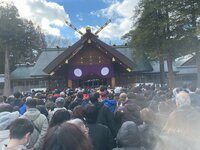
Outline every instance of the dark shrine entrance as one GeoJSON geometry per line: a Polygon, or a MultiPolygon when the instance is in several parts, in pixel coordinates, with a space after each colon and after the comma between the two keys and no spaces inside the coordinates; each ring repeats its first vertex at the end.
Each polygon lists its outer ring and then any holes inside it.
{"type": "Polygon", "coordinates": [[[86,88],[87,87],[94,88],[98,87],[102,85],[106,85],[107,87],[108,83],[107,79],[90,79],[88,80],[79,80],[78,83],[79,81],[78,85],[79,83],[79,87],[86,88]]]}
{"type": "Polygon", "coordinates": [[[87,77],[80,79],[72,81],[74,82],[76,87],[87,88],[96,88],[102,85],[105,85],[106,86],[110,84],[110,79],[106,78],[102,78],[97,76],[87,76],[87,77]]]}

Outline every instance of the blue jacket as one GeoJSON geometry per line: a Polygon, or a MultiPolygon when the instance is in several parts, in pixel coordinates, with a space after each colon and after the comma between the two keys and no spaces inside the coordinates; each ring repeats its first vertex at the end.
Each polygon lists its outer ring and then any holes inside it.
{"type": "Polygon", "coordinates": [[[116,100],[103,100],[102,103],[104,103],[105,107],[106,105],[113,113],[115,111],[117,103],[116,100]]]}
{"type": "Polygon", "coordinates": [[[26,111],[26,103],[24,103],[20,108],[20,114],[23,115],[26,111]]]}

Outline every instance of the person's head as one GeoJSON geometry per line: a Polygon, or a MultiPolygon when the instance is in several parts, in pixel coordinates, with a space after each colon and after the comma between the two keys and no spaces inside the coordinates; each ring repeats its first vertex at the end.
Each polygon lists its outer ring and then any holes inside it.
{"type": "Polygon", "coordinates": [[[132,121],[127,121],[125,122],[124,122],[118,132],[116,139],[118,147],[140,147],[141,145],[141,143],[139,131],[137,125],[132,121]]]}
{"type": "Polygon", "coordinates": [[[14,102],[15,98],[14,95],[10,95],[6,100],[6,103],[12,104],[10,103],[14,102]]]}
{"type": "Polygon", "coordinates": [[[13,107],[9,104],[5,103],[1,103],[0,106],[0,112],[12,112],[13,111],[13,107]]]}
{"type": "Polygon", "coordinates": [[[128,99],[127,94],[125,93],[121,93],[119,96],[120,101],[124,101],[128,99]]]}
{"type": "Polygon", "coordinates": [[[109,100],[113,100],[114,96],[112,93],[109,93],[107,97],[108,97],[109,100]]]}
{"type": "Polygon", "coordinates": [[[36,108],[37,103],[37,99],[29,97],[28,98],[27,96],[26,101],[27,108],[36,108]]]}
{"type": "Polygon", "coordinates": [[[45,104],[45,105],[47,109],[48,110],[49,110],[53,111],[55,107],[55,104],[53,102],[49,101],[45,104]]]}
{"type": "Polygon", "coordinates": [[[15,120],[10,126],[10,139],[13,140],[17,140],[19,143],[19,145],[24,145],[28,143],[30,135],[31,135],[34,129],[34,127],[31,121],[27,119],[21,118],[19,118],[15,120]]]}
{"type": "Polygon", "coordinates": [[[186,92],[183,91],[179,92],[176,96],[176,105],[177,107],[188,106],[192,103],[191,102],[189,94],[186,92]]]}
{"type": "Polygon", "coordinates": [[[83,92],[78,92],[77,94],[77,98],[83,99],[83,92]]]}
{"type": "Polygon", "coordinates": [[[37,99],[37,105],[45,105],[45,103],[43,99],[37,99]]]}
{"type": "Polygon", "coordinates": [[[18,99],[19,98],[23,95],[18,91],[17,90],[14,94],[14,97],[18,99]]]}
{"type": "Polygon", "coordinates": [[[57,110],[52,117],[52,118],[49,124],[49,128],[53,127],[54,126],[58,125],[66,121],[70,120],[70,113],[65,109],[60,109],[62,110],[57,110]]]}
{"type": "Polygon", "coordinates": [[[83,121],[80,119],[76,118],[76,119],[69,120],[68,122],[74,124],[81,129],[83,133],[85,133],[86,136],[88,136],[88,129],[85,125],[83,121]]]}
{"type": "Polygon", "coordinates": [[[94,105],[90,104],[92,105],[87,105],[85,109],[85,114],[84,112],[87,124],[88,123],[92,123],[90,124],[96,123],[98,112],[96,107],[94,106],[96,105],[94,105]]]}
{"type": "Polygon", "coordinates": [[[100,89],[101,92],[103,92],[107,90],[107,87],[105,86],[101,86],[100,89]]]}
{"type": "Polygon", "coordinates": [[[64,98],[66,97],[66,96],[65,92],[61,91],[63,92],[60,92],[60,96],[64,98]]]}
{"type": "Polygon", "coordinates": [[[42,94],[39,90],[37,93],[35,93],[34,97],[40,99],[42,98],[42,94]]]}
{"type": "Polygon", "coordinates": [[[93,102],[93,104],[98,102],[100,96],[98,92],[96,92],[91,94],[90,95],[90,100],[92,104],[93,102]]]}
{"type": "Polygon", "coordinates": [[[137,94],[133,93],[134,92],[129,92],[127,95],[128,98],[131,99],[136,99],[137,94]]]}
{"type": "Polygon", "coordinates": [[[55,106],[58,108],[60,108],[64,107],[65,103],[65,99],[61,97],[58,97],[55,102],[55,106]]]}
{"type": "Polygon", "coordinates": [[[92,150],[92,146],[90,141],[86,135],[75,125],[71,123],[64,122],[64,123],[55,126],[49,129],[47,133],[46,137],[44,141],[43,150],[92,150]]]}
{"type": "Polygon", "coordinates": [[[73,110],[73,117],[76,118],[83,119],[84,109],[84,107],[80,105],[76,106],[73,110]]]}
{"type": "Polygon", "coordinates": [[[98,92],[94,93],[93,92],[90,96],[90,100],[92,104],[93,102],[93,104],[98,102],[100,96],[98,92]]]}
{"type": "Polygon", "coordinates": [[[142,120],[143,121],[147,123],[153,123],[155,121],[156,117],[153,111],[149,108],[143,108],[140,112],[140,116],[142,120]]]}

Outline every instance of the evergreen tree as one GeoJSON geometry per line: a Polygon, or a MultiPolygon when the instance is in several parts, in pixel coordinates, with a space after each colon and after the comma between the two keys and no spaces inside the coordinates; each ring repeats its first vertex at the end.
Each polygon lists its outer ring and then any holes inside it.
{"type": "MultiPolygon", "coordinates": [[[[188,0],[186,5],[186,0],[176,0],[178,1],[170,0],[141,0],[138,9],[136,18],[138,18],[137,22],[133,26],[136,27],[124,36],[129,39],[129,45],[135,48],[137,53],[142,54],[146,54],[150,58],[154,60],[160,60],[161,78],[161,83],[162,85],[163,72],[164,70],[163,59],[166,59],[168,63],[169,79],[169,84],[170,88],[173,88],[174,79],[173,75],[172,62],[175,57],[187,54],[188,53],[188,49],[191,45],[191,42],[196,43],[194,39],[192,28],[193,24],[195,19],[192,16],[192,12],[190,15],[186,9],[187,8],[192,8],[189,6],[194,5],[197,7],[196,2],[195,4],[190,0],[188,0]]],[[[194,11],[197,12],[197,10],[194,11]]]]}
{"type": "Polygon", "coordinates": [[[69,46],[70,44],[70,42],[66,39],[65,38],[60,36],[55,36],[49,35],[45,37],[45,39],[47,44],[47,48],[54,48],[58,47],[61,48],[65,48],[69,46]]]}
{"type": "Polygon", "coordinates": [[[138,9],[138,13],[136,17],[138,19],[134,25],[135,29],[128,33],[125,37],[129,36],[130,38],[129,45],[136,48],[136,54],[140,55],[143,54],[147,55],[150,60],[159,60],[160,64],[160,82],[162,86],[164,83],[164,58],[166,55],[166,49],[164,48],[166,40],[167,37],[169,33],[166,33],[166,28],[168,24],[167,7],[168,1],[160,0],[141,0],[138,9]]]}
{"type": "Polygon", "coordinates": [[[200,43],[199,34],[200,16],[200,1],[198,0],[179,0],[174,2],[174,9],[176,9],[176,13],[181,14],[181,17],[184,18],[184,28],[187,32],[187,34],[185,34],[183,42],[181,43],[182,45],[182,49],[188,49],[186,50],[190,52],[195,52],[196,56],[196,64],[198,68],[197,79],[197,87],[200,87],[200,43]]]}
{"type": "MultiPolygon", "coordinates": [[[[0,51],[2,59],[5,63],[4,68],[5,81],[4,86],[4,94],[5,96],[9,96],[10,92],[10,66],[14,66],[14,64],[19,63],[26,61],[26,58],[29,57],[33,58],[33,51],[35,47],[35,49],[44,48],[45,46],[44,38],[43,34],[41,34],[40,30],[34,30],[34,27],[32,23],[27,21],[20,18],[17,8],[12,4],[14,3],[6,2],[0,2],[0,33],[0,51]]],[[[33,59],[29,60],[33,62],[33,59]]]]}

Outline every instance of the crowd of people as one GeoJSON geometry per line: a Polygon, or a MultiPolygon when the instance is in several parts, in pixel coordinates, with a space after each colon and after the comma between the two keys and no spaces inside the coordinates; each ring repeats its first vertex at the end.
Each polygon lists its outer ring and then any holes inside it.
{"type": "Polygon", "coordinates": [[[148,85],[142,84],[138,86],[125,88],[119,87],[112,89],[103,86],[96,88],[84,88],[57,90],[45,92],[37,92],[33,91],[29,93],[16,92],[7,98],[2,96],[0,98],[0,149],[5,150],[25,150],[29,149],[34,150],[162,150],[197,150],[200,146],[200,91],[187,88],[189,87],[176,88],[172,91],[165,87],[160,88],[153,85],[148,85]]]}

